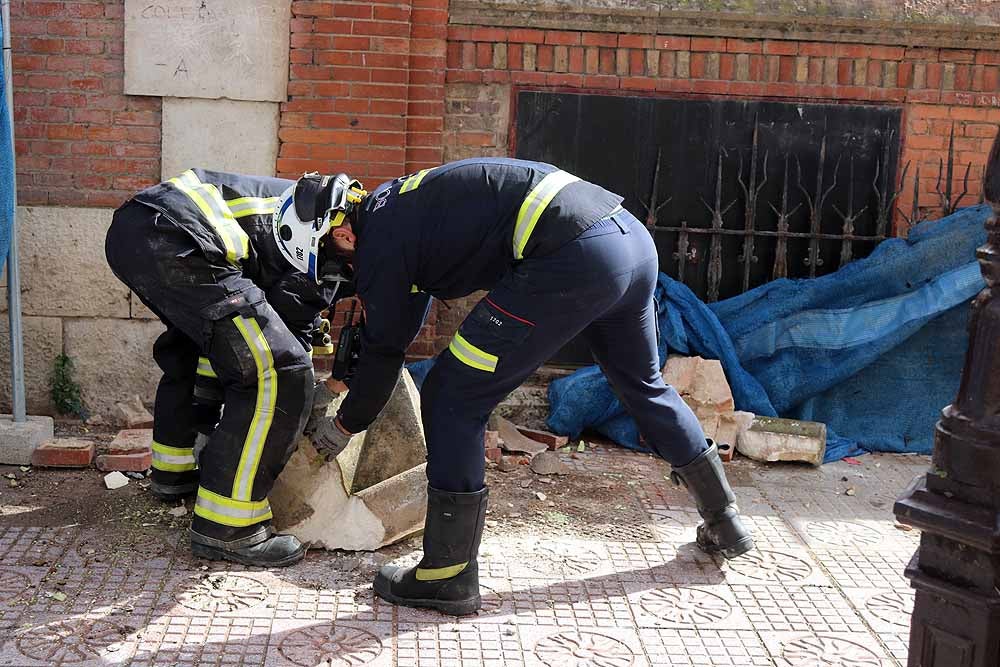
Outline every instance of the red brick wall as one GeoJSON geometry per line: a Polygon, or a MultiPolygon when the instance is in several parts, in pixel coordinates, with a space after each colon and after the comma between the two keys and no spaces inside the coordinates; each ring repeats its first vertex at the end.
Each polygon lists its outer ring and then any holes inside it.
{"type": "Polygon", "coordinates": [[[21,204],[95,206],[117,206],[135,190],[160,180],[160,99],[123,95],[123,0],[12,0],[11,13],[19,196],[21,204]]]}
{"type": "Polygon", "coordinates": [[[282,142],[277,167],[280,176],[295,177],[308,170],[327,172],[344,171],[367,182],[376,183],[441,162],[447,0],[416,0],[377,2],[311,2],[296,0],[292,5],[289,99],[282,107],[280,138],[282,142]]]}

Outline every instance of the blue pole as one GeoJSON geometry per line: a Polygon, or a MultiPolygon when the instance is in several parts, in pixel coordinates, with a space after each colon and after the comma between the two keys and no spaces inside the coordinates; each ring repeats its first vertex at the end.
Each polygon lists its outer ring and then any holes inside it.
{"type": "Polygon", "coordinates": [[[10,194],[11,217],[10,242],[7,261],[8,281],[7,285],[10,329],[10,348],[12,383],[12,405],[14,422],[26,422],[23,341],[20,295],[21,291],[17,247],[16,211],[17,207],[16,172],[16,161],[14,143],[11,46],[10,25],[10,0],[0,0],[0,20],[2,31],[3,70],[7,127],[0,130],[6,130],[10,154],[9,158],[10,176],[9,181],[12,187],[10,194]]]}

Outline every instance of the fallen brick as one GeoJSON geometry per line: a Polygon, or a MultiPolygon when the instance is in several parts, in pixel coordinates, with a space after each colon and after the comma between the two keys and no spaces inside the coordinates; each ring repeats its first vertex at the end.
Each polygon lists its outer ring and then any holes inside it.
{"type": "Polygon", "coordinates": [[[545,431],[521,427],[517,427],[520,433],[530,439],[547,445],[550,450],[556,450],[568,444],[568,437],[555,434],[545,431]]]}
{"type": "Polygon", "coordinates": [[[32,454],[32,465],[39,467],[62,467],[66,468],[89,467],[93,461],[95,453],[95,446],[92,441],[77,439],[60,439],[44,443],[34,450],[32,454]]]}
{"type": "Polygon", "coordinates": [[[131,429],[120,431],[109,446],[108,450],[108,454],[117,455],[127,455],[145,452],[151,450],[152,440],[152,430],[148,429],[131,429]]]}
{"type": "Polygon", "coordinates": [[[152,451],[148,451],[130,454],[104,454],[97,456],[96,463],[98,469],[102,471],[143,472],[149,469],[152,463],[152,451]]]}
{"type": "Polygon", "coordinates": [[[501,448],[497,447],[492,447],[485,450],[485,454],[486,460],[496,463],[499,463],[502,457],[502,452],[501,448]]]}

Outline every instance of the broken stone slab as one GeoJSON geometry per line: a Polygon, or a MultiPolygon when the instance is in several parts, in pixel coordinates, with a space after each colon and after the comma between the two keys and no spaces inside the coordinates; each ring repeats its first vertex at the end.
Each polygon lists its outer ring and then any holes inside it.
{"type": "Polygon", "coordinates": [[[762,462],[799,461],[818,466],[823,463],[826,446],[826,425],[822,423],[757,416],[747,431],[743,433],[738,442],[737,449],[743,455],[762,462]]]}
{"type": "Polygon", "coordinates": [[[700,357],[687,357],[672,355],[668,359],[662,373],[665,382],[673,387],[696,413],[709,411],[717,413],[734,411],[735,407],[733,397],[721,363],[717,360],[707,360],[700,357]]]}
{"type": "Polygon", "coordinates": [[[153,417],[145,407],[141,399],[138,395],[134,395],[130,399],[116,403],[112,411],[112,415],[115,422],[130,429],[143,429],[152,428],[153,424],[153,417]]]}
{"type": "Polygon", "coordinates": [[[556,450],[568,444],[568,437],[563,435],[557,435],[547,431],[522,427],[518,426],[518,431],[523,435],[531,439],[544,444],[551,450],[556,450]]]}
{"type": "Polygon", "coordinates": [[[501,417],[492,417],[490,421],[495,421],[496,429],[499,433],[502,448],[506,451],[526,454],[530,456],[535,456],[548,449],[547,445],[531,439],[521,434],[516,425],[508,420],[501,417]]]}
{"type": "Polygon", "coordinates": [[[104,477],[104,483],[107,489],[114,490],[125,487],[129,484],[129,480],[125,475],[115,470],[104,477]]]}
{"type": "Polygon", "coordinates": [[[310,438],[313,420],[334,417],[345,395],[334,395],[321,383],[317,388],[310,424],[270,494],[275,527],[314,547],[329,549],[374,550],[397,541],[422,529],[426,507],[426,453],[419,407],[419,395],[406,370],[388,404],[367,432],[354,436],[346,449],[334,460],[327,462],[317,454],[310,438]]]}
{"type": "Polygon", "coordinates": [[[539,475],[562,475],[569,473],[569,467],[564,463],[556,452],[551,451],[547,451],[539,454],[532,459],[530,465],[532,471],[539,475]]]}
{"type": "Polygon", "coordinates": [[[345,472],[345,484],[351,493],[356,493],[426,462],[426,444],[420,414],[420,400],[419,393],[408,372],[404,369],[389,400],[377,419],[366,431],[356,435],[338,458],[345,472]]]}

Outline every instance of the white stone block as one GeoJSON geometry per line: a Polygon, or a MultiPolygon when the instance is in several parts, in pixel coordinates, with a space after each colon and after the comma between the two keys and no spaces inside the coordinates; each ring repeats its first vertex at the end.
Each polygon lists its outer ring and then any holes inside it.
{"type": "Polygon", "coordinates": [[[45,442],[52,440],[54,436],[54,424],[51,417],[43,416],[27,416],[27,420],[22,422],[15,422],[11,415],[0,415],[0,464],[15,465],[30,465],[34,450],[45,442]]]}
{"type": "Polygon", "coordinates": [[[109,414],[116,403],[137,394],[143,402],[152,403],[158,381],[161,374],[152,357],[153,342],[165,329],[159,321],[116,319],[71,319],[65,321],[64,346],[66,354],[72,358],[76,371],[76,378],[82,389],[83,402],[91,413],[109,414]]]}
{"type": "Polygon", "coordinates": [[[125,0],[125,94],[140,95],[281,102],[286,100],[288,74],[290,0],[125,0]]]}
{"type": "Polygon", "coordinates": [[[737,446],[737,451],[748,458],[764,462],[799,461],[818,466],[823,463],[826,446],[826,425],[822,423],[766,417],[756,417],[749,430],[742,433],[737,446]]]}
{"type": "MultiPolygon", "coordinates": [[[[113,216],[113,209],[64,207],[19,207],[17,213],[22,305],[22,314],[32,316],[83,317],[129,317],[129,289],[114,276],[107,264],[104,250],[105,238],[113,216]]],[[[8,311],[5,286],[0,311],[8,311]]]]}
{"type": "Polygon", "coordinates": [[[279,104],[275,103],[218,100],[165,98],[163,102],[162,131],[162,176],[165,181],[192,167],[246,174],[274,176],[278,151],[279,104]]]}

